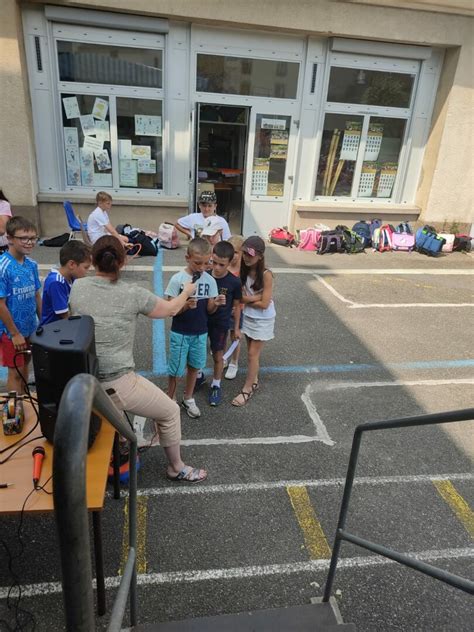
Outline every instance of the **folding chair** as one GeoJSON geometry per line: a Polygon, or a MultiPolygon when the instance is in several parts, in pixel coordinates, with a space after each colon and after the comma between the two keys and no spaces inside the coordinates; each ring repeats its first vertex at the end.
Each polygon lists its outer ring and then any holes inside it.
{"type": "Polygon", "coordinates": [[[82,233],[83,227],[86,232],[87,230],[87,225],[82,223],[76,215],[70,201],[64,201],[63,205],[70,230],[69,239],[75,239],[77,231],[82,233]]]}

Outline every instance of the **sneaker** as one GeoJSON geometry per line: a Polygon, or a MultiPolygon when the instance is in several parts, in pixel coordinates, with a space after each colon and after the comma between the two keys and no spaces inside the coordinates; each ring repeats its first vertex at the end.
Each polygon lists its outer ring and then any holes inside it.
{"type": "Polygon", "coordinates": [[[212,386],[209,391],[208,401],[209,401],[210,406],[217,406],[221,403],[222,399],[222,391],[221,387],[216,386],[212,386]]]}
{"type": "Polygon", "coordinates": [[[225,378],[231,380],[235,378],[237,374],[238,370],[238,365],[231,363],[230,363],[225,374],[225,378]]]}
{"type": "Polygon", "coordinates": [[[196,381],[193,392],[197,391],[202,385],[206,383],[207,379],[205,375],[202,372],[196,379],[196,381]]]}
{"type": "Polygon", "coordinates": [[[188,416],[192,418],[197,418],[201,416],[201,414],[200,410],[196,404],[194,399],[190,399],[186,400],[183,399],[181,404],[184,409],[185,409],[188,416]]]}

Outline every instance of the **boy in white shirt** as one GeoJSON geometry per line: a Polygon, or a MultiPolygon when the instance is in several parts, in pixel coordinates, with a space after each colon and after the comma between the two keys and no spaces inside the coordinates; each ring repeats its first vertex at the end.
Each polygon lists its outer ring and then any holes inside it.
{"type": "Polygon", "coordinates": [[[127,237],[119,234],[111,224],[108,214],[112,205],[112,196],[106,192],[102,191],[97,193],[96,200],[97,206],[93,212],[89,215],[87,222],[87,229],[88,235],[93,245],[100,237],[106,235],[112,235],[118,238],[125,246],[129,243],[127,237]]]}
{"type": "Polygon", "coordinates": [[[175,226],[177,230],[186,235],[188,240],[201,236],[202,232],[207,226],[216,221],[219,223],[221,231],[221,239],[227,240],[231,235],[228,223],[223,217],[216,215],[217,201],[215,192],[211,191],[203,191],[200,195],[198,200],[199,212],[186,215],[178,220],[175,226]]]}

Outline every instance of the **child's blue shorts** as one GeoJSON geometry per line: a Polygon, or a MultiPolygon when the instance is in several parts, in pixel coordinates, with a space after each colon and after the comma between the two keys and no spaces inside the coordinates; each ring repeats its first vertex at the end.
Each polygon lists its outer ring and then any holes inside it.
{"type": "Polygon", "coordinates": [[[187,365],[196,369],[201,369],[205,367],[207,358],[207,333],[196,335],[189,335],[181,334],[171,331],[170,338],[169,360],[168,367],[168,375],[175,377],[181,377],[185,375],[187,365]]]}

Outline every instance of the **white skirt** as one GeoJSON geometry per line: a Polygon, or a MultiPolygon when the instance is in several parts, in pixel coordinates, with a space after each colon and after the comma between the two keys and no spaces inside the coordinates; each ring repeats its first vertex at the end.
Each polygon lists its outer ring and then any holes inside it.
{"type": "Polygon", "coordinates": [[[267,341],[274,338],[274,331],[275,317],[271,318],[254,318],[249,316],[244,313],[243,316],[243,322],[241,328],[241,332],[251,339],[254,340],[267,341]]]}

